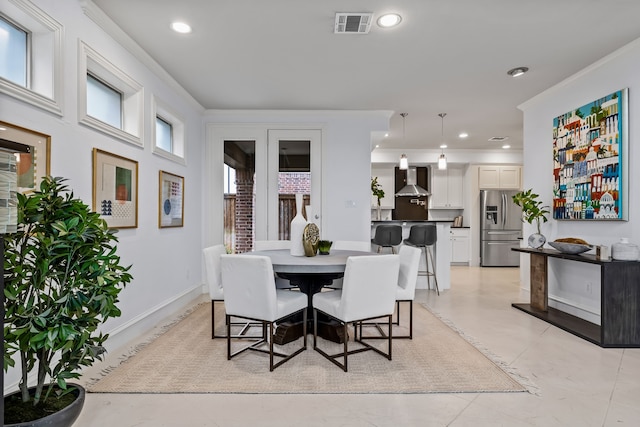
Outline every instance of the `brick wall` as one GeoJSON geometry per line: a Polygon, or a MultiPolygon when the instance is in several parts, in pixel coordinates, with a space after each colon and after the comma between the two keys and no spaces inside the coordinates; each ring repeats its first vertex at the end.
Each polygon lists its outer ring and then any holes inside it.
{"type": "Polygon", "coordinates": [[[310,172],[279,172],[279,194],[298,194],[296,193],[310,194],[310,172]]]}

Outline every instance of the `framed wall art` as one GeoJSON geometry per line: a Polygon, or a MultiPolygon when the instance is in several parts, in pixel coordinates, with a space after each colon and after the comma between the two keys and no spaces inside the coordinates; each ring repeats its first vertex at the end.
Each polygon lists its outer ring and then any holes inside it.
{"type": "Polygon", "coordinates": [[[17,183],[17,191],[24,193],[38,189],[42,178],[50,174],[50,158],[51,136],[42,133],[5,122],[0,121],[0,138],[7,140],[16,142],[30,146],[31,148],[29,153],[15,153],[16,161],[17,183]]]}
{"type": "Polygon", "coordinates": [[[184,178],[180,176],[176,175],[160,170],[159,173],[159,228],[172,227],[183,227],[184,203],[184,178]]]}
{"type": "Polygon", "coordinates": [[[628,134],[627,89],[622,89],[554,118],[553,123],[553,159],[554,163],[553,210],[553,218],[561,220],[627,220],[627,210],[628,184],[627,180],[628,134]]]}
{"type": "Polygon", "coordinates": [[[138,162],[124,157],[94,148],[93,153],[93,209],[100,214],[102,218],[106,220],[109,228],[137,228],[138,210],[138,162]]]}

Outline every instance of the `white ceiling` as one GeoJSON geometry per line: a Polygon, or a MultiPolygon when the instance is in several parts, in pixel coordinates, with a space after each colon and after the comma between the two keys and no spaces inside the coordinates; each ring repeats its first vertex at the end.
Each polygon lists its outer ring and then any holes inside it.
{"type": "MultiPolygon", "coordinates": [[[[440,112],[445,112],[444,133],[449,149],[488,149],[501,147],[502,143],[488,141],[490,137],[505,136],[514,149],[522,148],[522,115],[516,106],[640,36],[640,0],[244,0],[93,0],[96,4],[173,76],[206,109],[262,109],[393,110],[390,136],[380,143],[381,148],[437,148],[442,142],[440,112]],[[335,12],[374,12],[374,19],[384,12],[397,12],[404,18],[398,27],[386,30],[373,24],[369,35],[333,34],[335,12]],[[168,27],[173,20],[182,20],[192,25],[193,33],[185,35],[175,33],[168,27]],[[509,77],[507,71],[517,65],[531,68],[526,75],[516,79],[509,77]],[[470,133],[465,141],[456,137],[461,130],[470,133]],[[401,112],[407,112],[404,139],[401,112]]],[[[549,129],[553,115],[564,112],[550,112],[549,129]]]]}

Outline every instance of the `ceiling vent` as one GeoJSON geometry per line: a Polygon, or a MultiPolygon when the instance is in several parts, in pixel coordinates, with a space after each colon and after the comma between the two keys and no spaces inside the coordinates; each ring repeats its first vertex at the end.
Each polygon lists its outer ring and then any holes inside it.
{"type": "Polygon", "coordinates": [[[495,136],[497,137],[492,137],[488,139],[488,141],[495,142],[502,142],[508,139],[508,137],[506,136],[501,137],[499,136],[495,136]]]}
{"type": "Polygon", "coordinates": [[[335,18],[335,24],[334,33],[339,34],[368,34],[370,30],[372,19],[372,13],[336,13],[335,18]]]}

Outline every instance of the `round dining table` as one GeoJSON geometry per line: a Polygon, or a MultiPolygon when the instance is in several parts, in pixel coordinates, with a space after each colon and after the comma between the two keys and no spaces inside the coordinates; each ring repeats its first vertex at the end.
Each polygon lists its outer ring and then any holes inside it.
{"type": "MultiPolygon", "coordinates": [[[[313,309],[312,302],[314,294],[321,291],[323,287],[331,285],[335,279],[343,277],[348,257],[352,256],[375,255],[374,253],[348,250],[331,250],[328,255],[317,255],[312,257],[302,256],[292,256],[287,248],[286,250],[274,250],[254,251],[246,254],[268,256],[271,260],[274,272],[280,277],[289,280],[292,285],[297,287],[308,296],[308,311],[307,332],[312,333],[313,329],[313,309]]],[[[302,318],[299,316],[278,324],[274,338],[274,343],[281,345],[293,341],[302,336],[303,332],[302,318]]],[[[344,342],[345,337],[336,322],[332,322],[319,316],[318,321],[318,335],[328,340],[340,343],[344,342]]]]}

